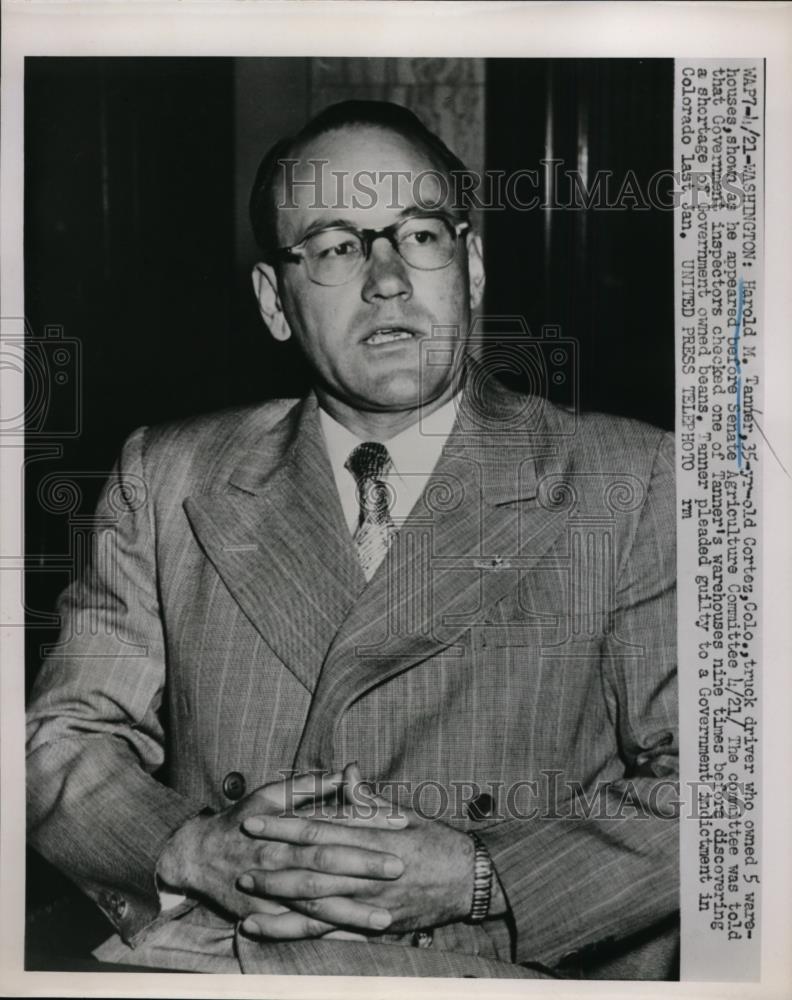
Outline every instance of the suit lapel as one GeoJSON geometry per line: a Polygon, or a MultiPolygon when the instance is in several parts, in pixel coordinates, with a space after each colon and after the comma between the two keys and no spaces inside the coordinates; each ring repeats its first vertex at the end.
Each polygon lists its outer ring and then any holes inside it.
{"type": "Polygon", "coordinates": [[[311,397],[288,412],[278,426],[253,434],[243,461],[235,468],[223,492],[194,496],[184,502],[187,514],[202,547],[236,601],[273,650],[308,689],[313,690],[328,649],[365,583],[344,519],[323,441],[315,399],[311,397]]]}
{"type": "Polygon", "coordinates": [[[537,504],[538,477],[559,467],[558,446],[544,431],[540,416],[533,422],[525,416],[525,398],[504,391],[473,406],[467,392],[451,436],[419,502],[399,531],[390,552],[350,612],[330,647],[316,690],[295,763],[298,768],[331,766],[335,726],[344,710],[364,692],[441,651],[463,654],[469,628],[484,622],[495,603],[511,592],[546,552],[566,525],[566,514],[537,504]]]}

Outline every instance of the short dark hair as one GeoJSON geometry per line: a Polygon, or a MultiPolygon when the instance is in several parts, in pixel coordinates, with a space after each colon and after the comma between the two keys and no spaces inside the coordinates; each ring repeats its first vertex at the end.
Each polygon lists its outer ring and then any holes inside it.
{"type": "MultiPolygon", "coordinates": [[[[260,163],[250,196],[249,211],[254,235],[267,260],[277,247],[274,187],[280,163],[291,158],[296,150],[319,136],[343,127],[352,126],[370,126],[389,130],[418,145],[453,179],[469,172],[464,164],[435,133],[430,130],[413,112],[402,106],[391,102],[368,100],[349,100],[329,106],[309,121],[298,133],[281,139],[272,146],[260,163]]],[[[454,207],[466,222],[468,217],[468,206],[455,203],[454,207]]]]}

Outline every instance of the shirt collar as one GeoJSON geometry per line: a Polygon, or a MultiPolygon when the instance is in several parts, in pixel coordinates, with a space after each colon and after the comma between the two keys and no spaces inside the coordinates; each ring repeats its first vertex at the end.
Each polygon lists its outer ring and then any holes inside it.
{"type": "MultiPolygon", "coordinates": [[[[417,421],[398,434],[382,442],[388,449],[394,472],[401,477],[405,474],[429,475],[434,468],[453,427],[456,417],[459,394],[425,417],[421,416],[417,421]]],[[[359,438],[336,420],[320,406],[319,410],[320,422],[324,434],[331,465],[337,478],[341,471],[345,471],[345,463],[353,449],[362,443],[364,439],[359,438]]],[[[364,440],[377,440],[375,437],[364,440]]]]}

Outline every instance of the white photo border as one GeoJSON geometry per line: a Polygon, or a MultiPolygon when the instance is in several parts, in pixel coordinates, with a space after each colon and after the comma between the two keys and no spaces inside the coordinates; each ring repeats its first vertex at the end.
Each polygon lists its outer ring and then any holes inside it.
{"type": "MultiPolygon", "coordinates": [[[[792,6],[788,3],[586,3],[370,2],[366,0],[246,0],[105,0],[51,3],[31,0],[3,0],[1,188],[2,236],[1,310],[4,317],[24,316],[22,257],[23,187],[23,77],[25,55],[425,56],[532,57],[753,57],[766,59],[766,163],[764,432],[779,459],[764,462],[764,663],[774,665],[764,677],[763,702],[774,709],[763,718],[764,764],[762,980],[757,984],[531,981],[361,979],[357,977],[270,977],[24,972],[22,966],[24,923],[24,634],[3,624],[19,620],[21,594],[16,573],[0,573],[3,668],[0,672],[2,813],[0,823],[0,994],[40,996],[331,997],[472,996],[584,996],[590,993],[634,997],[784,997],[792,987],[792,931],[789,770],[792,705],[789,664],[792,596],[790,592],[792,432],[790,317],[792,259],[790,253],[792,153],[792,6]]],[[[0,447],[1,554],[22,552],[21,449],[0,447]]],[[[4,377],[3,412],[22,412],[22,381],[4,377]]]]}

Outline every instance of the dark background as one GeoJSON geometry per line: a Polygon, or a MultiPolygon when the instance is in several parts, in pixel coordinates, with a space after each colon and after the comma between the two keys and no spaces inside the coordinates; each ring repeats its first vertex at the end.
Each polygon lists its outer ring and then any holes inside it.
{"type": "MultiPolygon", "coordinates": [[[[256,159],[272,141],[301,123],[312,108],[306,96],[310,60],[237,60],[222,58],[27,58],[25,102],[25,314],[35,343],[28,372],[28,443],[26,455],[27,684],[39,669],[41,645],[56,638],[52,607],[72,568],[74,528],[88,514],[125,435],[138,426],[249,401],[302,393],[308,381],[294,348],[273,343],[259,317],[249,281],[249,235],[244,228],[244,197],[256,159]],[[78,487],[64,507],[46,491],[54,472],[68,476],[78,487]]],[[[581,407],[634,416],[670,428],[673,423],[673,216],[668,210],[487,212],[484,223],[487,276],[486,314],[523,317],[533,339],[549,324],[576,342],[581,407]]],[[[645,192],[648,178],[672,165],[672,60],[507,60],[485,61],[484,164],[491,170],[537,169],[542,157],[556,156],[568,167],[610,170],[618,181],[631,169],[645,192]]],[[[29,906],[43,928],[69,884],[34,856],[27,865],[29,906]]],[[[568,402],[573,371],[549,394],[568,402]]],[[[97,941],[108,930],[97,910],[97,941]]],[[[498,322],[490,335],[498,343],[498,322]]]]}

